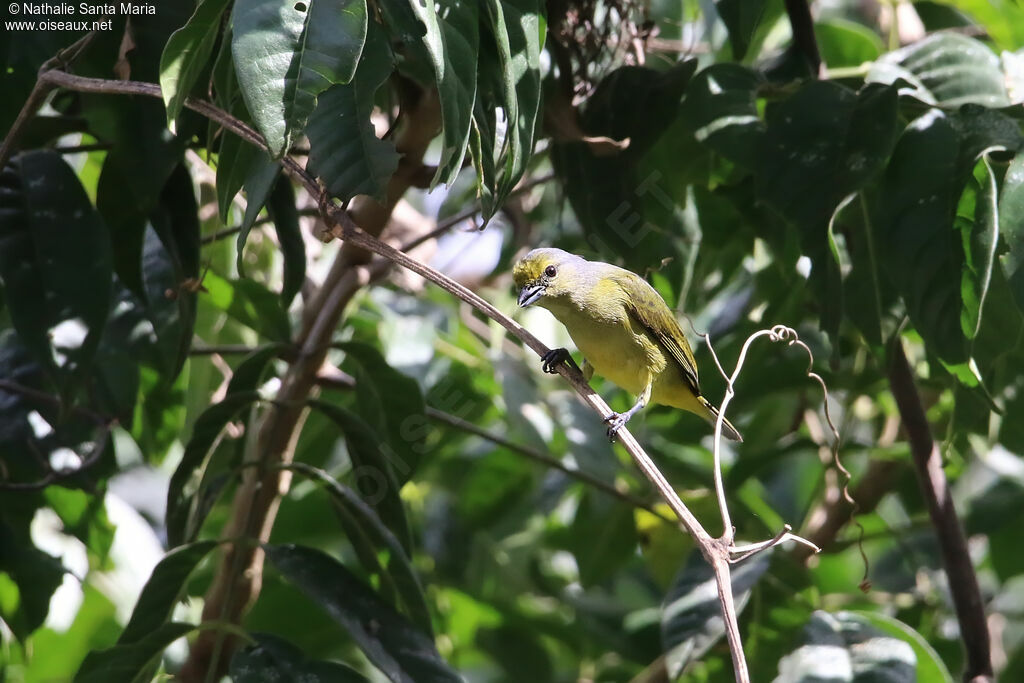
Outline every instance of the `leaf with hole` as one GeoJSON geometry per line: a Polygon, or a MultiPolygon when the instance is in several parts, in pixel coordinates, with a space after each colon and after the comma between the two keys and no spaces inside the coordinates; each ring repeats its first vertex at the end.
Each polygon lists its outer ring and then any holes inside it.
{"type": "Polygon", "coordinates": [[[367,10],[365,0],[319,0],[311,3],[274,0],[237,0],[232,15],[232,52],[238,78],[247,108],[275,158],[284,154],[302,132],[320,94],[334,84],[350,82],[356,70],[367,31],[367,10]]]}

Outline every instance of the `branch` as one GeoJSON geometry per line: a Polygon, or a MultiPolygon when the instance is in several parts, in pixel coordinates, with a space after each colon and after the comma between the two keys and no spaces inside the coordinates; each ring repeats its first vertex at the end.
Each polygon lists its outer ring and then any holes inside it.
{"type": "Polygon", "coordinates": [[[991,645],[984,605],[962,526],[959,520],[942,466],[942,458],[931,434],[923,406],[914,383],[914,378],[901,341],[898,335],[891,344],[888,372],[890,387],[904,425],[922,492],[926,502],[942,555],[950,591],[966,653],[967,664],[964,676],[965,681],[992,680],[991,645]]]}
{"type": "Polygon", "coordinates": [[[820,77],[822,65],[822,61],[815,37],[813,25],[813,19],[810,12],[809,0],[784,0],[785,8],[792,30],[793,47],[806,61],[811,71],[816,77],[820,77]]]}
{"type": "MultiPolygon", "coordinates": [[[[291,157],[280,159],[285,171],[319,201],[320,213],[332,236],[345,242],[323,288],[306,307],[316,315],[304,319],[297,358],[284,377],[276,403],[267,411],[258,433],[254,467],[247,467],[223,535],[228,539],[267,539],[282,495],[291,481],[282,466],[290,462],[296,438],[305,415],[302,401],[312,389],[329,340],[351,295],[395,263],[413,271],[472,306],[502,326],[540,356],[550,351],[543,343],[488,302],[455,281],[393,247],[357,225],[369,226],[379,235],[396,201],[413,183],[412,173],[433,135],[429,116],[436,115],[436,96],[425,95],[417,105],[421,107],[425,123],[421,128],[412,127],[410,150],[389,186],[387,205],[368,201],[353,206],[352,214],[335,205],[316,180],[291,157]],[[357,267],[363,250],[385,259],[369,268],[357,267]]],[[[730,577],[731,535],[716,540],[709,535],[629,431],[625,427],[618,432],[618,440],[679,519],[714,570],[736,681],[750,681],[741,642],[730,577]]],[[[228,543],[207,597],[203,617],[235,623],[258,593],[262,575],[262,552],[252,544],[228,543]]],[[[154,84],[85,78],[50,70],[40,75],[41,81],[79,91],[160,97],[160,88],[154,84]]],[[[205,633],[198,638],[181,673],[182,680],[193,681],[219,676],[233,643],[206,637],[205,633]]],[[[185,106],[217,122],[246,141],[266,150],[262,137],[249,126],[210,103],[188,98],[185,106]]],[[[592,390],[578,369],[562,364],[555,369],[603,420],[614,414],[604,400],[592,390]]],[[[721,424],[717,425],[716,438],[720,438],[721,424]]]]}

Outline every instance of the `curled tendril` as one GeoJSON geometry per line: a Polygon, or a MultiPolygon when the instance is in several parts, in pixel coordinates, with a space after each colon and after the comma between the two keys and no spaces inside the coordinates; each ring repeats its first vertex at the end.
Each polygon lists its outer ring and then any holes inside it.
{"type": "Polygon", "coordinates": [[[735,369],[731,375],[724,370],[713,347],[708,333],[698,333],[704,340],[719,371],[728,385],[716,420],[714,450],[715,485],[723,523],[724,536],[729,542],[735,556],[732,561],[738,561],[787,540],[797,540],[819,551],[813,543],[791,533],[788,524],[775,538],[743,547],[731,546],[734,532],[726,503],[722,478],[720,454],[721,430],[728,404],[735,394],[735,383],[742,369],[748,351],[753,341],[763,336],[776,343],[784,342],[788,346],[799,346],[807,354],[808,364],[805,372],[808,377],[818,383],[822,390],[824,415],[832,436],[831,450],[833,466],[842,474],[841,496],[851,507],[851,519],[859,531],[858,547],[864,566],[864,577],[859,587],[865,591],[870,590],[869,571],[869,561],[863,548],[864,528],[855,517],[859,508],[848,489],[853,476],[842,463],[839,456],[840,435],[831,415],[828,388],[823,378],[813,370],[814,357],[810,347],[800,339],[798,333],[792,328],[781,324],[755,332],[748,337],[742,347],[735,369]]]}

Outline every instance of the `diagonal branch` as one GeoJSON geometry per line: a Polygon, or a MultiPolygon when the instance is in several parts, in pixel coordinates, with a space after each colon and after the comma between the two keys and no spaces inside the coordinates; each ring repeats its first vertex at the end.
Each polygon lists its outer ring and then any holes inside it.
{"type": "Polygon", "coordinates": [[[925,499],[940,548],[951,594],[966,652],[967,664],[963,680],[972,682],[992,680],[991,643],[982,597],[962,526],[959,520],[942,466],[941,455],[931,434],[923,406],[915,386],[913,374],[899,336],[891,344],[888,372],[890,387],[903,421],[922,492],[925,499]]]}

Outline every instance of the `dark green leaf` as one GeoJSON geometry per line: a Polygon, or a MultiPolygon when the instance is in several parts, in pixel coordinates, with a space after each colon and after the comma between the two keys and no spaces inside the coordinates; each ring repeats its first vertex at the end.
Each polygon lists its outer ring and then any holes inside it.
{"type": "Polygon", "coordinates": [[[232,16],[232,51],[239,82],[248,110],[275,157],[280,157],[302,132],[320,94],[333,84],[347,83],[355,72],[367,30],[367,14],[365,0],[319,0],[310,4],[263,0],[237,0],[232,16]]]}
{"type": "Polygon", "coordinates": [[[910,94],[926,103],[954,107],[969,103],[993,107],[1005,106],[1010,104],[999,59],[984,43],[958,33],[948,32],[934,34],[901,49],[887,54],[875,62],[867,76],[867,81],[890,84],[901,78],[911,86],[901,85],[901,93],[910,94]]]}
{"type": "Polygon", "coordinates": [[[160,357],[166,380],[176,377],[184,365],[192,339],[196,313],[196,285],[199,275],[200,229],[197,204],[194,193],[191,176],[184,165],[178,165],[170,174],[160,194],[158,204],[151,217],[151,229],[147,227],[143,250],[144,269],[142,274],[144,291],[147,298],[149,318],[155,330],[160,357]]]}
{"type": "Polygon", "coordinates": [[[558,174],[563,180],[567,196],[592,248],[613,258],[625,258],[628,265],[639,271],[666,259],[665,238],[671,227],[660,220],[667,214],[672,215],[676,208],[675,189],[664,171],[645,164],[645,154],[666,136],[679,110],[680,99],[696,67],[696,61],[681,62],[665,73],[639,67],[622,67],[606,76],[588,102],[582,124],[586,135],[607,137],[629,143],[625,150],[598,157],[586,142],[564,142],[553,145],[552,161],[558,174]]]}
{"type": "Polygon", "coordinates": [[[309,403],[334,421],[344,435],[352,465],[352,475],[357,489],[364,500],[373,507],[382,520],[400,540],[406,553],[411,552],[412,541],[404,506],[400,496],[400,487],[395,472],[396,464],[402,464],[389,445],[373,431],[367,423],[353,412],[325,401],[313,399],[309,403]]]}
{"type": "Polygon", "coordinates": [[[321,606],[346,630],[371,662],[393,683],[424,683],[461,682],[460,678],[439,655],[431,638],[413,626],[378,597],[370,587],[364,584],[333,558],[317,550],[293,545],[266,545],[267,559],[290,581],[321,606]]]}
{"type": "Polygon", "coordinates": [[[418,383],[410,377],[392,368],[378,350],[371,346],[357,342],[348,342],[333,345],[346,353],[346,364],[354,364],[357,381],[356,393],[359,398],[357,409],[366,421],[373,426],[391,447],[393,456],[390,461],[400,485],[408,481],[415,470],[426,449],[424,441],[431,428],[425,413],[425,404],[418,383]]]}
{"type": "Polygon", "coordinates": [[[174,548],[167,553],[154,568],[140,594],[130,619],[118,641],[118,645],[125,645],[141,641],[150,633],[162,627],[170,617],[178,601],[185,583],[189,576],[201,560],[218,544],[214,541],[202,541],[174,548]]]}
{"type": "Polygon", "coordinates": [[[75,676],[74,683],[142,683],[152,676],[151,668],[154,662],[171,643],[187,634],[195,628],[192,624],[171,622],[162,625],[146,634],[139,640],[89,654],[75,676]]]}
{"type": "Polygon", "coordinates": [[[240,649],[232,659],[229,672],[233,683],[369,683],[369,679],[350,667],[336,662],[308,659],[301,650],[284,639],[268,634],[253,634],[257,644],[240,649]]]}
{"type": "Polygon", "coordinates": [[[697,73],[687,88],[680,110],[680,116],[686,123],[697,141],[728,158],[749,168],[753,168],[758,161],[757,151],[765,125],[758,115],[757,91],[764,81],[758,73],[750,69],[732,64],[716,64],[697,73]]]}
{"type": "Polygon", "coordinates": [[[982,324],[982,313],[991,278],[997,240],[999,220],[996,203],[997,198],[996,181],[988,160],[983,158],[976,166],[972,177],[959,201],[955,223],[961,234],[964,257],[964,264],[961,282],[961,296],[964,304],[961,313],[961,327],[967,339],[974,339],[982,324]]]}
{"type": "Polygon", "coordinates": [[[433,628],[422,586],[408,555],[396,537],[383,523],[375,511],[354,492],[322,470],[300,463],[293,463],[292,469],[312,478],[324,485],[346,523],[345,528],[354,546],[360,539],[351,537],[358,533],[378,554],[385,550],[388,554],[387,571],[393,580],[396,590],[412,620],[425,634],[433,635],[433,628]]]}
{"type": "Polygon", "coordinates": [[[198,530],[198,520],[193,519],[198,500],[196,489],[206,460],[226,424],[241,410],[246,408],[260,397],[256,392],[247,391],[226,396],[224,400],[207,408],[197,419],[181,460],[170,481],[168,491],[166,519],[169,547],[175,547],[193,539],[198,530]]]}
{"type": "Polygon", "coordinates": [[[1005,174],[998,202],[999,226],[1001,236],[1008,249],[1006,253],[1000,256],[1000,265],[1009,283],[1019,308],[1024,312],[1024,154],[1018,153],[1011,162],[1005,174]]]}
{"type": "Polygon", "coordinates": [[[270,196],[267,209],[274,224],[283,259],[283,281],[281,294],[282,304],[286,309],[295,296],[301,289],[305,281],[306,271],[306,253],[295,203],[295,192],[290,182],[282,177],[277,182],[270,196]]]}
{"type": "Polygon", "coordinates": [[[0,273],[5,285],[5,294],[12,321],[24,344],[67,392],[74,376],[84,377],[96,351],[109,311],[112,275],[110,239],[105,224],[94,210],[74,172],[57,153],[49,152],[30,152],[16,158],[10,168],[4,171],[0,188],[0,273]]]}
{"type": "MultiPolygon", "coordinates": [[[[160,101],[147,98],[112,98],[104,94],[84,97],[101,99],[94,103],[87,102],[86,112],[91,132],[114,146],[105,156],[97,188],[96,206],[110,230],[115,270],[124,285],[138,296],[143,296],[142,263],[146,226],[161,203],[161,197],[168,180],[182,162],[185,141],[198,129],[198,119],[185,110],[178,118],[179,136],[168,135],[166,113],[160,101]]],[[[159,20],[166,21],[170,18],[160,15],[159,20]]]]}
{"type": "Polygon", "coordinates": [[[410,3],[417,16],[427,28],[422,38],[433,66],[441,106],[444,146],[433,183],[451,184],[461,168],[469,140],[472,113],[477,91],[476,69],[479,38],[478,3],[471,0],[447,0],[437,3],[433,0],[410,3]],[[444,10],[444,19],[440,15],[439,8],[444,10]]]}
{"type": "Polygon", "coordinates": [[[581,497],[571,528],[570,546],[579,568],[580,582],[586,589],[607,580],[616,574],[635,553],[637,540],[633,510],[620,502],[587,490],[581,497]]]}
{"type": "MultiPolygon", "coordinates": [[[[535,128],[541,97],[540,51],[544,43],[544,23],[540,15],[541,10],[536,0],[487,0],[485,5],[500,60],[502,92],[502,106],[509,125],[506,143],[504,171],[494,198],[489,201],[490,211],[495,211],[522,176],[533,149],[535,128]]],[[[489,153],[494,149],[481,146],[481,153],[489,153]]],[[[490,217],[485,211],[485,219],[490,217]]]]}
{"type": "MultiPolygon", "coordinates": [[[[676,678],[688,661],[699,658],[725,634],[713,570],[700,553],[693,550],[684,567],[677,576],[663,602],[661,627],[662,647],[666,654],[666,665],[670,678],[676,678]]],[[[732,567],[731,577],[737,612],[742,612],[752,588],[769,567],[771,551],[765,551],[732,567]]]]}
{"type": "Polygon", "coordinates": [[[175,31],[165,45],[160,64],[160,85],[167,113],[168,126],[173,132],[185,100],[207,66],[207,62],[212,52],[221,24],[220,20],[229,0],[203,0],[184,27],[175,31]]]}
{"type": "Polygon", "coordinates": [[[752,37],[764,12],[768,0],[715,0],[715,6],[728,31],[734,59],[741,60],[745,56],[752,37]]]}
{"type": "Polygon", "coordinates": [[[323,179],[330,193],[345,201],[358,194],[366,194],[384,202],[389,179],[398,166],[399,157],[392,142],[377,138],[370,117],[373,109],[375,93],[391,74],[393,67],[393,58],[384,33],[373,21],[369,26],[365,48],[354,77],[350,83],[333,86],[320,96],[316,109],[310,118],[307,134],[310,141],[309,169],[323,179]]]}
{"type": "Polygon", "coordinates": [[[244,277],[244,247],[251,229],[268,198],[280,171],[279,165],[264,154],[258,150],[250,158],[249,170],[244,185],[246,193],[246,208],[236,241],[236,267],[240,276],[244,277]]]}
{"type": "Polygon", "coordinates": [[[955,205],[959,139],[948,118],[934,109],[911,123],[898,141],[883,182],[881,209],[875,225],[877,245],[881,254],[881,264],[904,300],[911,320],[930,348],[948,363],[959,363],[966,359],[965,341],[960,324],[961,299],[960,282],[963,255],[951,229],[955,205]]]}

